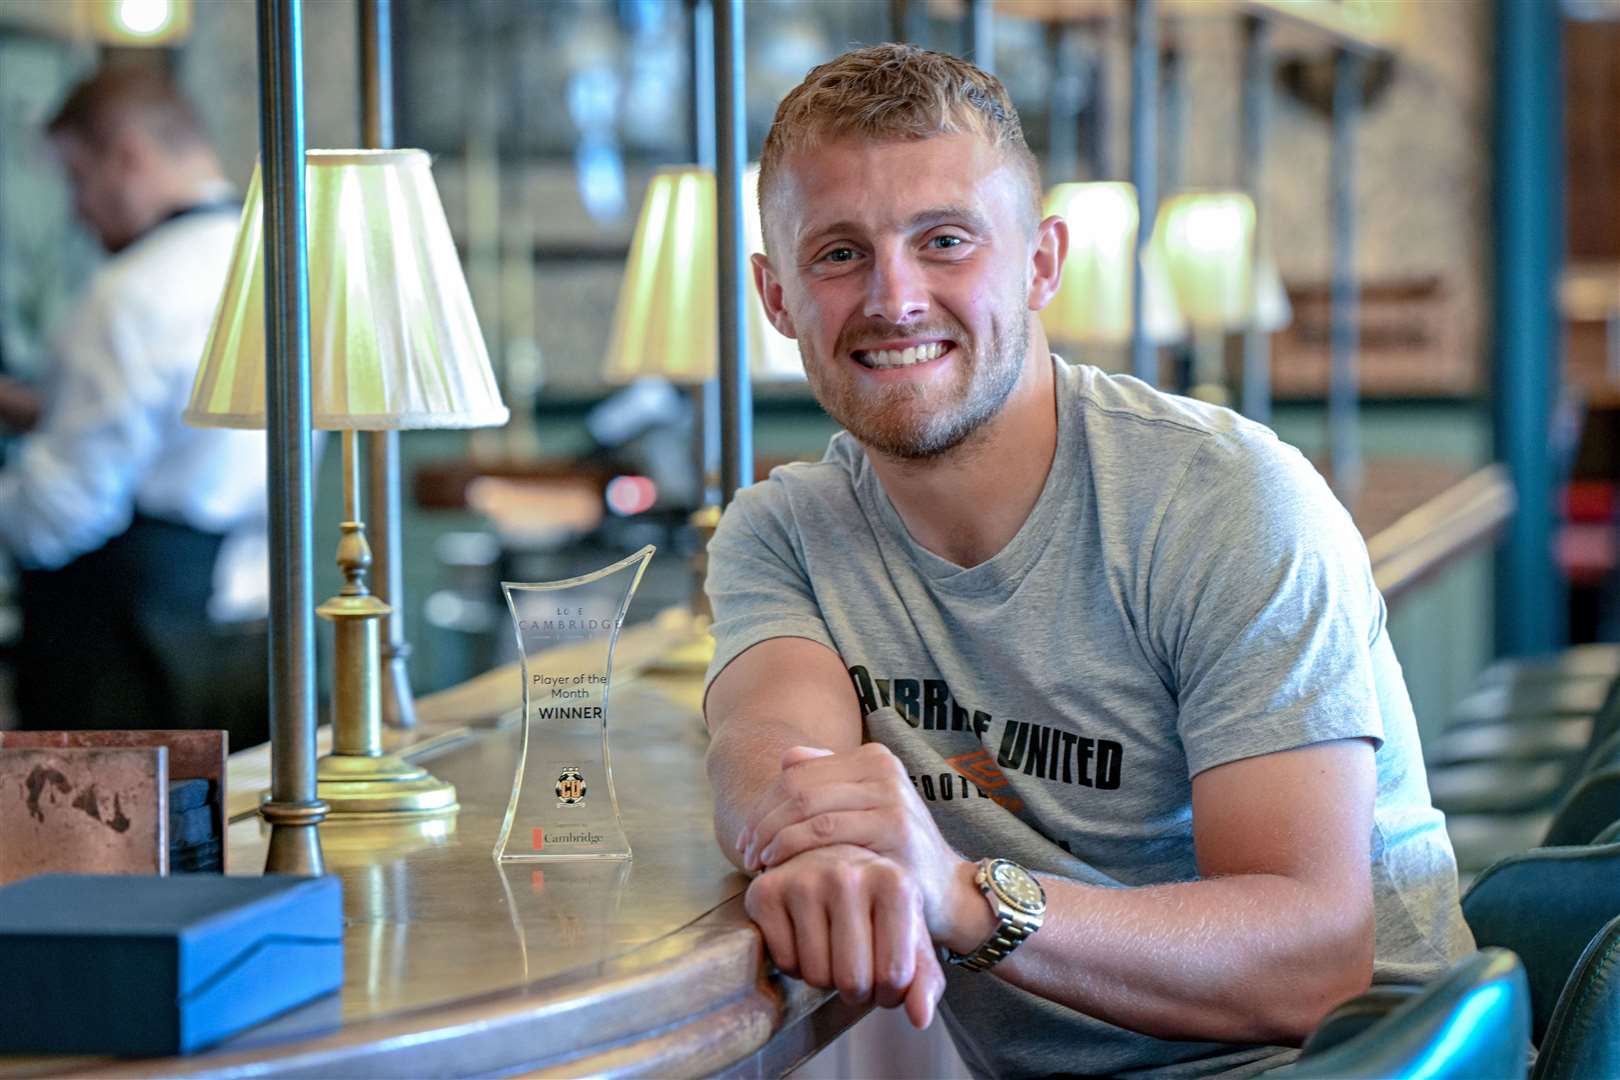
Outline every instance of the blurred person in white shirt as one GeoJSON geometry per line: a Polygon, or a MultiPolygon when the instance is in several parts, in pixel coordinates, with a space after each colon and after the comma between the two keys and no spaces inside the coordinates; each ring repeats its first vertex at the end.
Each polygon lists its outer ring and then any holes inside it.
{"type": "Polygon", "coordinates": [[[261,617],[265,606],[266,445],[263,433],[192,428],[181,420],[230,262],[241,208],[194,111],[167,75],[143,66],[105,67],[70,92],[45,131],[73,192],[75,211],[109,254],[55,331],[39,388],[0,378],[0,424],[22,433],[0,468],[0,546],[18,565],[23,634],[17,652],[17,704],[21,726],[33,729],[227,727],[235,747],[264,739],[264,670],[257,635],[224,635],[220,626],[261,617]]]}

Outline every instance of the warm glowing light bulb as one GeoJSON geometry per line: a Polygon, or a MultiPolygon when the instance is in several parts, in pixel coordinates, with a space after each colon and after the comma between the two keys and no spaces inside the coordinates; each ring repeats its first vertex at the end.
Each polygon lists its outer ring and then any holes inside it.
{"type": "Polygon", "coordinates": [[[115,23],[122,29],[135,36],[149,36],[157,34],[166,28],[171,20],[172,12],[171,0],[118,0],[114,12],[115,23]]]}

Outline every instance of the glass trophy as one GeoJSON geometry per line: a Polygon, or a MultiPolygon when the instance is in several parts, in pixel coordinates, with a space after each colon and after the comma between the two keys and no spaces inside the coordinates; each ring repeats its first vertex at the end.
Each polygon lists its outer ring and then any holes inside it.
{"type": "Polygon", "coordinates": [[[609,754],[608,723],[613,649],[632,598],[655,549],[650,544],[627,558],[588,575],[549,583],[503,583],[521,658],[523,714],[520,745],[510,798],[494,854],[497,861],[528,861],[630,858],[631,850],[620,819],[609,754]]]}

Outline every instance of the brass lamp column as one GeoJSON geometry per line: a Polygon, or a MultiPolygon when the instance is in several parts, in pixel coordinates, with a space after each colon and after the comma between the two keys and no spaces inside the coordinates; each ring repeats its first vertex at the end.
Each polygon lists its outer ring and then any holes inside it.
{"type": "Polygon", "coordinates": [[[317,607],[316,613],[334,623],[333,752],[317,762],[317,790],[335,819],[370,820],[408,815],[451,813],[458,808],[455,787],[395,755],[385,753],[382,744],[380,632],[392,608],[367,590],[365,577],[373,562],[359,511],[359,468],[355,430],[342,431],[345,501],[345,520],[341,523],[337,562],[346,579],[338,594],[317,607]]]}
{"type": "MultiPolygon", "coordinates": [[[[419,150],[320,150],[306,154],[307,242],[309,257],[311,426],[342,432],[346,510],[337,558],[346,579],[338,594],[316,609],[335,627],[334,752],[316,763],[317,793],[331,807],[329,821],[408,821],[457,809],[454,788],[382,748],[380,635],[391,607],[366,587],[372,558],[360,517],[358,432],[499,426],[507,419],[426,154],[419,150]]],[[[264,275],[258,224],[264,209],[258,172],[250,184],[233,264],[185,416],[199,426],[262,427],[265,421],[264,275]]]]}

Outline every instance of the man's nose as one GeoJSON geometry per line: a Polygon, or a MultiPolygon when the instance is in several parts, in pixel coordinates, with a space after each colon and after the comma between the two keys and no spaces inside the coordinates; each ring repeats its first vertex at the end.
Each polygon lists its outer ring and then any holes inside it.
{"type": "Polygon", "coordinates": [[[863,313],[869,318],[881,319],[895,325],[903,324],[920,318],[928,311],[928,297],[923,272],[904,252],[892,252],[874,257],[868,283],[868,292],[863,313]]]}

